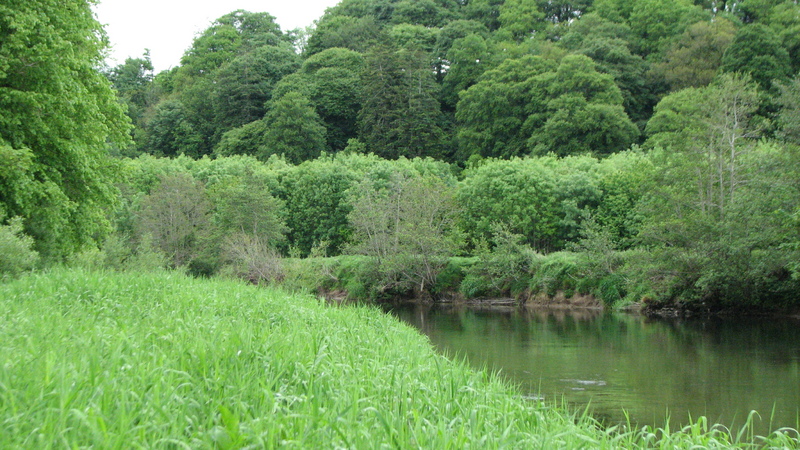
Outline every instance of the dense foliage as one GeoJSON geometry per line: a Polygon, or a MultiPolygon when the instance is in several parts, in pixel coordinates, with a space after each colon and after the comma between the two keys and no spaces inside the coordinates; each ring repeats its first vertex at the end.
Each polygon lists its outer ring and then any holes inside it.
{"type": "Polygon", "coordinates": [[[5,241],[28,255],[2,271],[13,274],[54,257],[118,268],[168,265],[202,275],[233,273],[255,282],[287,280],[282,257],[338,257],[356,284],[339,279],[325,263],[315,286],[341,289],[357,297],[386,298],[397,295],[518,295],[590,293],[610,303],[638,301],[701,309],[797,307],[800,281],[798,153],[800,7],[794,2],[654,0],[416,2],[388,0],[344,0],[325,14],[308,34],[280,29],[268,12],[235,11],[221,17],[195,39],[177,68],[154,75],[148,53],[97,74],[102,35],[83,1],[52,16],[20,2],[4,5],[3,39],[1,147],[0,218],[5,241]],[[128,134],[120,105],[125,105],[134,130],[128,134]],[[117,90],[119,102],[112,102],[108,82],[117,90]],[[72,59],[55,56],[70,46],[72,59]],[[39,29],[49,19],[48,37],[39,29]]]}
{"type": "Polygon", "coordinates": [[[53,0],[10,0],[0,5],[0,222],[15,216],[24,217],[24,231],[34,238],[36,250],[51,259],[63,257],[89,244],[107,232],[110,227],[105,214],[116,202],[115,165],[106,155],[109,142],[122,146],[128,145],[128,124],[121,105],[116,99],[108,81],[97,71],[106,42],[100,25],[95,19],[88,3],[82,0],[57,1],[53,0]]]}

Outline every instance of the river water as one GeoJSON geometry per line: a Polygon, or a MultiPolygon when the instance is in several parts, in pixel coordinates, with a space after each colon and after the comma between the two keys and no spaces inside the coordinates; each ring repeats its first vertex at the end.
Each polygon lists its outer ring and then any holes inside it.
{"type": "Polygon", "coordinates": [[[739,428],[752,410],[758,411],[761,419],[755,418],[755,431],[760,434],[782,427],[798,428],[800,413],[800,319],[725,319],[715,318],[674,320],[650,319],[638,315],[587,310],[560,310],[511,307],[480,308],[461,306],[404,305],[390,310],[396,316],[421,330],[439,350],[451,356],[465,357],[473,366],[496,369],[522,388],[524,395],[560,402],[565,401],[574,407],[589,408],[593,415],[607,425],[626,422],[626,416],[636,425],[662,427],[669,421],[673,429],[705,415],[711,422],[739,428]]]}

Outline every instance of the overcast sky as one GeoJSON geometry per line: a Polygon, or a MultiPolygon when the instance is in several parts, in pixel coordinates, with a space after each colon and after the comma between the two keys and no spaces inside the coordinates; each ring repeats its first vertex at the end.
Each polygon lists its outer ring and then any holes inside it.
{"type": "Polygon", "coordinates": [[[151,59],[157,72],[177,66],[183,53],[191,44],[194,37],[210,26],[211,22],[225,14],[238,9],[254,12],[267,12],[276,17],[278,23],[284,31],[308,26],[321,17],[326,8],[336,5],[339,0],[101,0],[95,9],[99,22],[104,25],[112,45],[110,67],[122,62],[128,57],[140,57],[146,48],[150,49],[151,59]]]}

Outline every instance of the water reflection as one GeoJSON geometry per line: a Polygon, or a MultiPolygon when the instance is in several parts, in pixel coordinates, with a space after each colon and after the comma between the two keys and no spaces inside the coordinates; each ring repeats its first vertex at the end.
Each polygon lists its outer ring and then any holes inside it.
{"type": "Polygon", "coordinates": [[[394,314],[423,331],[440,350],[452,355],[464,356],[475,366],[487,365],[499,370],[521,386],[525,395],[556,399],[563,398],[575,405],[589,405],[596,416],[615,423],[626,421],[623,408],[634,423],[662,426],[670,415],[672,427],[687,423],[690,417],[707,416],[711,421],[733,426],[740,425],[753,409],[762,414],[758,432],[785,426],[798,427],[800,412],[800,320],[742,319],[656,320],[634,315],[605,313],[597,310],[569,310],[410,305],[392,310],[394,314]]]}

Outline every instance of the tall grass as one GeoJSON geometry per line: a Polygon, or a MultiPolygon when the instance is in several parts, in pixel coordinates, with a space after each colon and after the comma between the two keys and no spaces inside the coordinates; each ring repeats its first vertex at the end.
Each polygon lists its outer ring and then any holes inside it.
{"type": "MultiPolygon", "coordinates": [[[[29,276],[0,286],[0,448],[332,448],[577,448],[730,446],[749,439],[701,423],[680,432],[642,430],[628,431],[601,428],[585,415],[568,415],[563,410],[525,399],[499,377],[438,355],[423,336],[373,307],[331,307],[313,297],[254,287],[233,281],[192,279],[173,273],[125,274],[59,269],[29,276]]],[[[796,433],[789,430],[774,434],[766,444],[781,447],[797,446],[796,433]]]]}

